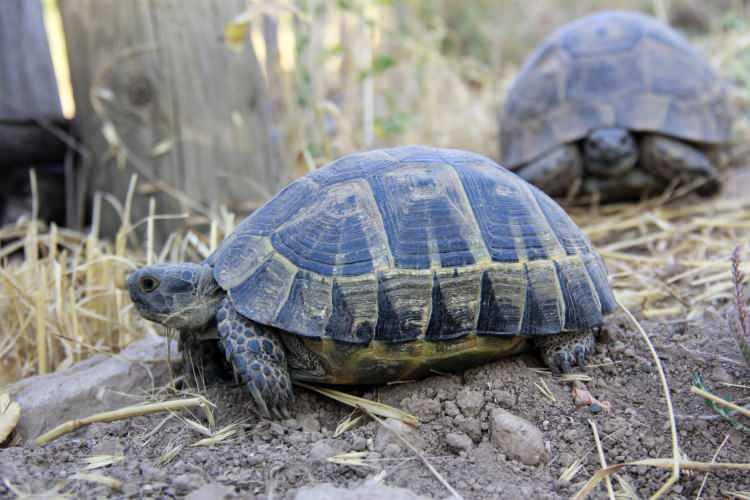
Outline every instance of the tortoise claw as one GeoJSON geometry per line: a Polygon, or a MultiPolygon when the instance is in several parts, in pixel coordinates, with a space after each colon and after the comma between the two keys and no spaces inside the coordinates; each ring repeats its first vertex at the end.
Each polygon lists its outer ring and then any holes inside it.
{"type": "Polygon", "coordinates": [[[587,353],[585,349],[581,346],[577,346],[575,349],[575,355],[576,363],[581,370],[585,370],[586,366],[586,357],[587,353]]]}
{"type": "Polygon", "coordinates": [[[571,357],[568,353],[562,352],[557,355],[559,365],[562,373],[569,373],[572,369],[571,361],[571,357]]]}
{"type": "Polygon", "coordinates": [[[267,419],[271,419],[271,414],[262,395],[260,391],[255,384],[249,383],[246,384],[247,388],[256,404],[256,412],[262,417],[267,419]]]}
{"type": "Polygon", "coordinates": [[[558,335],[542,337],[536,340],[536,344],[545,363],[552,371],[555,375],[572,371],[573,365],[578,365],[579,368],[585,369],[587,355],[593,351],[595,340],[592,332],[585,332],[581,333],[566,333],[558,335]]]}

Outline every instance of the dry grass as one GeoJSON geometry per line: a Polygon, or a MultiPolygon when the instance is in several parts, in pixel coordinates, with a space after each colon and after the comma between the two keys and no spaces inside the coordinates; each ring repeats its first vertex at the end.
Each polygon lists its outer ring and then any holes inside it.
{"type": "Polygon", "coordinates": [[[168,260],[199,260],[205,258],[232,226],[233,216],[212,221],[210,235],[203,235],[188,231],[172,234],[160,248],[156,246],[152,237],[155,221],[169,216],[152,214],[144,220],[130,222],[131,195],[136,189],[137,179],[134,175],[126,202],[121,205],[111,201],[121,214],[122,223],[114,243],[98,238],[98,214],[101,209],[102,196],[95,198],[93,224],[86,233],[46,225],[32,218],[0,229],[0,319],[0,386],[29,375],[47,373],[70,365],[95,353],[114,354],[147,332],[165,333],[162,328],[141,319],[133,307],[123,286],[127,274],[142,264],[168,260]],[[135,229],[145,225],[146,241],[139,241],[135,229]]]}

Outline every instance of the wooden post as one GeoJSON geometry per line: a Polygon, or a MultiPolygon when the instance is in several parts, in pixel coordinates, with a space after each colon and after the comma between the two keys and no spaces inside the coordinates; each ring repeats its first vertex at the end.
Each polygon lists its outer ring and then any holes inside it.
{"type": "Polygon", "coordinates": [[[19,216],[31,215],[29,168],[36,166],[40,201],[36,216],[48,221],[65,222],[65,183],[63,163],[66,153],[66,144],[59,138],[66,135],[66,122],[63,116],[43,19],[41,1],[3,0],[0,4],[0,176],[0,225],[15,222],[19,216]]]}
{"type": "MultiPolygon", "coordinates": [[[[258,206],[288,182],[291,173],[281,160],[278,136],[274,132],[265,82],[249,42],[241,54],[228,49],[222,41],[223,26],[246,7],[245,0],[128,0],[66,0],[59,3],[68,49],[77,112],[74,124],[88,153],[83,166],[90,183],[88,191],[107,191],[123,202],[132,173],[139,174],[140,188],[134,200],[131,221],[137,221],[148,214],[148,197],[156,193],[157,213],[215,214],[221,204],[243,212],[258,206]]],[[[105,209],[101,215],[101,232],[111,237],[121,225],[116,210],[105,209]]],[[[185,220],[167,220],[157,223],[157,240],[162,240],[185,220]]]]}
{"type": "Polygon", "coordinates": [[[3,97],[0,101],[0,122],[29,122],[33,119],[42,119],[58,121],[63,120],[56,82],[43,21],[41,1],[5,0],[0,3],[0,92],[3,97]]]}

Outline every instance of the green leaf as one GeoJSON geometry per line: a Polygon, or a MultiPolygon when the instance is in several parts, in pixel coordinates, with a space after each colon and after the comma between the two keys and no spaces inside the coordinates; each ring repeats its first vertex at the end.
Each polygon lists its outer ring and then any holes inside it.
{"type": "Polygon", "coordinates": [[[374,59],[370,68],[360,73],[360,80],[372,76],[376,76],[381,74],[388,70],[396,65],[396,60],[392,57],[388,55],[380,55],[374,59]]]}

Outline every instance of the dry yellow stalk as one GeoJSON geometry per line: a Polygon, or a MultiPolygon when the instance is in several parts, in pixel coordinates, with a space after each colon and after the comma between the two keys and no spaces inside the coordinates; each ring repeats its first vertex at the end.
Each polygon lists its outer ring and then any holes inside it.
{"type": "Polygon", "coordinates": [[[123,483],[121,480],[107,476],[99,474],[81,473],[80,472],[70,476],[70,479],[86,481],[90,482],[94,482],[111,488],[117,490],[122,490],[123,483]]]}
{"type": "Polygon", "coordinates": [[[40,266],[41,275],[39,278],[40,283],[36,284],[34,297],[35,299],[35,314],[36,336],[38,370],[40,374],[44,374],[48,373],[47,327],[47,300],[46,267],[40,266]]]}
{"type": "Polygon", "coordinates": [[[359,408],[376,415],[387,418],[394,418],[402,421],[410,425],[416,426],[420,423],[417,417],[385,404],[369,400],[328,388],[318,387],[304,383],[299,382],[295,382],[295,385],[317,392],[325,396],[355,408],[359,408]]]}
{"type": "Polygon", "coordinates": [[[131,406],[112,411],[104,412],[80,419],[68,421],[47,432],[35,440],[36,444],[41,446],[66,434],[74,431],[82,427],[93,423],[106,422],[111,422],[128,418],[166,411],[175,411],[183,409],[198,407],[202,408],[207,414],[211,412],[211,403],[203,397],[196,397],[192,398],[131,406]]]}
{"type": "Polygon", "coordinates": [[[722,398],[695,386],[691,386],[690,391],[693,393],[710,400],[720,405],[731,409],[747,417],[750,417],[750,410],[731,402],[727,401],[722,398]]]}
{"type": "MultiPolygon", "coordinates": [[[[597,429],[596,425],[594,421],[588,418],[588,422],[592,430],[594,437],[596,447],[600,461],[602,469],[606,469],[607,465],[606,461],[597,429]]],[[[611,481],[609,477],[605,477],[605,482],[607,489],[608,495],[611,500],[615,500],[615,497],[611,481]]]]}

